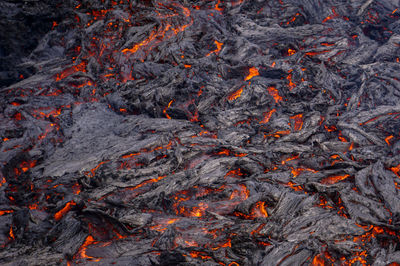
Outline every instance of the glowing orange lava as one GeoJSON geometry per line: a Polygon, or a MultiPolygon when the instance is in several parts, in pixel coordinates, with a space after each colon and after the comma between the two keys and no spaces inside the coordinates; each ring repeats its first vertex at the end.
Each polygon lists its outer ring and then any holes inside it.
{"type": "Polygon", "coordinates": [[[324,184],[329,185],[334,184],[347,178],[351,175],[347,174],[345,175],[333,176],[325,178],[322,181],[321,179],[321,184],[324,184]]]}
{"type": "Polygon", "coordinates": [[[283,100],[284,99],[280,96],[278,91],[275,87],[271,86],[267,88],[267,89],[269,93],[274,99],[277,104],[278,102],[283,100]]]}
{"type": "Polygon", "coordinates": [[[303,125],[303,119],[302,121],[303,115],[304,114],[297,114],[299,115],[291,116],[290,119],[293,119],[295,123],[294,124],[294,130],[297,131],[301,130],[303,125]]]}
{"type": "Polygon", "coordinates": [[[172,100],[168,103],[167,107],[163,110],[164,115],[169,119],[171,119],[171,118],[167,113],[167,109],[170,108],[171,104],[172,106],[173,100],[172,100]]]}
{"type": "Polygon", "coordinates": [[[219,41],[215,40],[214,43],[215,44],[217,48],[215,50],[211,51],[206,55],[207,57],[211,55],[212,53],[216,53],[214,54],[218,55],[222,48],[223,44],[222,42],[217,42],[219,41]]]}
{"type": "Polygon", "coordinates": [[[54,215],[54,219],[58,221],[59,220],[68,212],[70,211],[72,207],[76,205],[77,204],[73,201],[71,201],[67,203],[64,207],[65,208],[63,208],[54,215]]]}
{"type": "Polygon", "coordinates": [[[249,74],[246,76],[245,81],[249,80],[254,77],[257,76],[259,76],[260,75],[258,69],[254,67],[251,67],[249,70],[249,74]]]}
{"type": "Polygon", "coordinates": [[[240,97],[243,91],[243,87],[244,87],[243,85],[240,89],[234,92],[229,96],[228,95],[228,100],[232,101],[240,97]]]}

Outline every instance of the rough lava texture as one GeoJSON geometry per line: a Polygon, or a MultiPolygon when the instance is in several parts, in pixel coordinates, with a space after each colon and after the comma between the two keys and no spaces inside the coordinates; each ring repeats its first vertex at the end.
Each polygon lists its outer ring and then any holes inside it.
{"type": "Polygon", "coordinates": [[[0,2],[0,234],[0,264],[5,265],[368,265],[400,265],[400,63],[400,0],[234,0],[230,1],[158,0],[147,1],[121,0],[18,1],[4,0],[0,2]]]}

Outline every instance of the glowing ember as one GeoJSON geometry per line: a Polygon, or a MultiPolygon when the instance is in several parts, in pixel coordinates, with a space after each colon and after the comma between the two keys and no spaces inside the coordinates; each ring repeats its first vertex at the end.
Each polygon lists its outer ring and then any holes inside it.
{"type": "Polygon", "coordinates": [[[11,210],[0,210],[0,216],[1,216],[5,214],[13,213],[15,211],[11,210]]]}
{"type": "Polygon", "coordinates": [[[391,144],[390,145],[390,140],[394,138],[395,137],[391,135],[387,137],[386,136],[385,141],[387,144],[388,145],[390,146],[391,144]]]}
{"type": "Polygon", "coordinates": [[[289,81],[289,90],[291,90],[296,87],[296,85],[292,80],[292,69],[291,71],[290,69],[289,74],[286,79],[289,81]]]}
{"type": "Polygon", "coordinates": [[[66,213],[70,211],[72,207],[76,205],[77,204],[73,201],[72,201],[70,202],[69,202],[59,211],[54,215],[54,219],[56,220],[60,220],[66,213]]]}
{"type": "Polygon", "coordinates": [[[164,115],[169,119],[171,119],[171,118],[167,113],[167,109],[170,108],[171,104],[172,106],[173,100],[172,100],[168,103],[167,107],[163,110],[164,115]]]}
{"type": "Polygon", "coordinates": [[[340,181],[344,180],[350,176],[349,174],[345,174],[347,175],[337,176],[333,176],[325,178],[322,181],[321,179],[321,184],[329,185],[334,184],[340,181]]]}
{"type": "Polygon", "coordinates": [[[263,124],[268,123],[272,115],[272,114],[276,112],[276,109],[273,109],[268,112],[264,113],[264,117],[260,122],[260,124],[263,124]]]}
{"type": "Polygon", "coordinates": [[[249,74],[246,76],[245,81],[249,80],[256,76],[259,76],[259,72],[257,68],[253,67],[252,66],[249,70],[249,74]]]}
{"type": "Polygon", "coordinates": [[[289,56],[290,56],[296,53],[296,50],[292,49],[289,48],[287,52],[289,56]]]}
{"type": "Polygon", "coordinates": [[[102,161],[104,162],[100,162],[96,167],[92,169],[88,172],[85,173],[86,175],[90,177],[94,177],[96,173],[97,170],[104,164],[110,161],[102,161]]]}
{"type": "Polygon", "coordinates": [[[11,226],[9,231],[9,235],[10,239],[14,240],[15,238],[12,226],[11,226]]]}
{"type": "Polygon", "coordinates": [[[269,87],[267,88],[268,92],[274,99],[277,104],[278,102],[283,100],[283,99],[279,94],[278,90],[274,87],[270,86],[272,87],[269,87]]]}
{"type": "Polygon", "coordinates": [[[95,258],[87,255],[86,253],[87,247],[93,244],[97,243],[91,235],[89,235],[85,240],[81,247],[80,246],[79,250],[75,256],[77,258],[84,259],[88,259],[97,262],[101,260],[99,258],[95,258]]]}
{"type": "Polygon", "coordinates": [[[267,218],[268,216],[268,214],[265,208],[265,202],[257,202],[252,211],[252,216],[255,217],[263,217],[267,218]]]}
{"type": "Polygon", "coordinates": [[[223,44],[222,42],[219,42],[215,40],[214,43],[217,48],[214,50],[209,52],[206,56],[209,56],[214,53],[217,55],[218,55],[222,48],[223,44]]]}
{"type": "Polygon", "coordinates": [[[323,257],[319,254],[314,257],[311,265],[316,266],[325,266],[326,264],[325,259],[324,261],[323,257]]]}
{"type": "Polygon", "coordinates": [[[243,87],[245,86],[242,86],[241,88],[234,92],[229,96],[228,95],[228,100],[232,101],[240,97],[243,91],[243,87]]]}
{"type": "Polygon", "coordinates": [[[330,15],[323,20],[322,23],[326,23],[325,22],[334,18],[339,17],[339,16],[336,12],[335,8],[334,7],[330,10],[332,11],[332,15],[330,15]]]}
{"type": "Polygon", "coordinates": [[[303,119],[302,121],[303,114],[299,114],[291,117],[289,118],[294,120],[294,130],[297,131],[301,130],[303,125],[303,119]]]}

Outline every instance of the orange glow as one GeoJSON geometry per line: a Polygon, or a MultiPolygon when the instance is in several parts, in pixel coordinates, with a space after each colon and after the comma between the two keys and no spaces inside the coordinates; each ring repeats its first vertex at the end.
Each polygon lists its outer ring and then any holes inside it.
{"type": "Polygon", "coordinates": [[[313,260],[311,264],[313,266],[323,266],[327,265],[325,261],[321,255],[322,254],[320,254],[316,255],[313,259],[313,260]]]}
{"type": "Polygon", "coordinates": [[[229,156],[230,155],[230,151],[228,149],[224,149],[220,151],[216,154],[221,155],[225,155],[229,156]]]}
{"type": "Polygon", "coordinates": [[[172,224],[179,220],[178,218],[173,218],[175,219],[169,219],[167,222],[167,224],[172,224]]]}
{"type": "Polygon", "coordinates": [[[287,52],[289,56],[290,56],[296,53],[296,50],[292,49],[289,48],[287,52]]]}
{"type": "Polygon", "coordinates": [[[333,176],[325,178],[321,181],[321,184],[324,184],[329,185],[334,184],[347,178],[351,175],[347,174],[346,175],[338,176],[333,176]]]}
{"type": "Polygon", "coordinates": [[[48,125],[47,125],[44,133],[43,133],[38,136],[38,140],[42,140],[45,139],[49,132],[50,133],[55,128],[57,130],[59,130],[59,126],[53,123],[52,123],[48,125]]]}
{"type": "Polygon", "coordinates": [[[183,66],[186,68],[191,68],[192,65],[186,64],[183,66]]]}
{"type": "MultiPolygon", "coordinates": [[[[378,119],[383,116],[385,115],[383,115],[379,115],[375,117],[370,119],[367,121],[361,123],[358,125],[364,125],[374,121],[378,119]]],[[[387,113],[386,115],[395,115],[400,114],[400,113],[396,112],[392,112],[394,113],[387,113]]]]}
{"type": "Polygon", "coordinates": [[[291,71],[290,69],[289,74],[286,79],[289,81],[289,88],[290,92],[294,87],[295,89],[296,85],[292,80],[292,69],[291,71]]]}
{"type": "Polygon", "coordinates": [[[269,134],[265,134],[264,137],[264,138],[274,136],[272,137],[279,138],[280,138],[282,134],[283,135],[287,135],[291,133],[291,131],[287,130],[283,131],[278,131],[274,133],[269,134]]]}
{"type": "Polygon", "coordinates": [[[75,183],[72,187],[72,188],[74,194],[79,195],[81,191],[79,183],[75,183]]]}
{"type": "Polygon", "coordinates": [[[268,112],[263,113],[264,117],[263,116],[263,120],[262,120],[258,123],[263,124],[268,123],[272,115],[272,114],[276,112],[276,109],[273,109],[268,112]]]}
{"type": "Polygon", "coordinates": [[[67,203],[64,207],[65,208],[63,208],[54,215],[55,220],[57,220],[57,221],[61,219],[65,214],[71,210],[72,206],[74,206],[77,204],[73,201],[71,201],[67,203]]]}
{"type": "Polygon", "coordinates": [[[240,169],[241,168],[233,170],[228,171],[225,175],[225,177],[230,176],[243,176],[243,174],[240,169]]]}
{"type": "Polygon", "coordinates": [[[27,172],[30,168],[33,168],[36,164],[36,160],[28,162],[22,162],[20,165],[20,167],[23,172],[27,172]]]}
{"type": "Polygon", "coordinates": [[[240,97],[243,91],[243,87],[244,87],[243,85],[240,89],[234,92],[229,96],[228,95],[228,100],[230,100],[231,101],[236,99],[240,97]]]}
{"type": "Polygon", "coordinates": [[[301,191],[303,190],[302,186],[301,186],[297,184],[292,182],[289,182],[285,184],[294,190],[297,191],[301,191]]]}
{"type": "Polygon", "coordinates": [[[22,120],[22,116],[21,113],[17,113],[12,117],[15,119],[19,121],[22,120]]]}
{"type": "MultiPolygon", "coordinates": [[[[132,48],[127,48],[122,50],[123,54],[129,53],[133,54],[137,52],[141,47],[149,45],[152,43],[157,43],[162,38],[168,37],[172,35],[167,35],[167,32],[173,32],[176,36],[179,32],[183,32],[186,28],[192,25],[193,21],[192,19],[191,22],[182,26],[175,28],[173,28],[171,24],[167,24],[164,28],[157,31],[153,30],[148,37],[139,43],[134,45],[132,48]]],[[[185,17],[189,17],[190,15],[190,10],[187,8],[180,5],[178,6],[181,8],[185,17]]]]}
{"type": "Polygon", "coordinates": [[[343,136],[341,131],[339,131],[338,135],[338,139],[343,142],[348,142],[343,136]]]}
{"type": "MultiPolygon", "coordinates": [[[[144,46],[148,44],[154,39],[158,36],[155,31],[152,31],[150,34],[150,36],[138,44],[135,45],[131,48],[130,49],[128,48],[122,50],[122,53],[132,53],[132,54],[137,52],[141,46],[144,46]]],[[[159,35],[164,35],[164,32],[163,32],[159,35]]],[[[168,26],[170,26],[169,24],[168,26]]]]}
{"type": "Polygon", "coordinates": [[[391,167],[390,170],[394,172],[399,178],[400,176],[400,164],[394,167],[391,167]]]}
{"type": "Polygon", "coordinates": [[[174,223],[180,220],[179,218],[171,218],[173,219],[169,219],[165,220],[154,226],[151,226],[150,229],[153,230],[160,232],[163,232],[168,229],[167,228],[166,226],[174,223]]]}
{"type": "Polygon", "coordinates": [[[221,12],[224,10],[218,6],[221,4],[221,0],[218,0],[216,5],[215,5],[214,9],[221,12]]]}
{"type": "Polygon", "coordinates": [[[221,42],[219,42],[215,40],[214,42],[217,47],[217,51],[216,49],[215,52],[217,54],[219,54],[220,50],[222,49],[223,43],[221,42]]]}
{"type": "Polygon", "coordinates": [[[326,131],[331,132],[333,132],[337,130],[336,126],[333,125],[328,127],[329,126],[324,125],[324,129],[325,127],[326,131]]]}
{"type": "Polygon", "coordinates": [[[325,18],[322,22],[322,23],[326,23],[325,22],[334,18],[339,17],[339,16],[336,12],[334,7],[331,9],[333,14],[325,18]]]}
{"type": "Polygon", "coordinates": [[[1,216],[5,214],[13,213],[15,211],[11,210],[0,210],[0,216],[1,216]]]}
{"type": "MultiPolygon", "coordinates": [[[[360,257],[361,256],[356,256],[356,257],[350,260],[349,261],[350,265],[352,265],[356,263],[356,262],[360,262],[362,264],[360,265],[366,266],[367,264],[366,260],[360,257]]],[[[364,256],[367,254],[363,254],[364,256]]],[[[362,251],[361,253],[363,253],[362,251]]]]}
{"type": "Polygon", "coordinates": [[[129,191],[135,190],[139,188],[144,186],[144,185],[157,182],[165,178],[166,176],[165,174],[164,176],[160,176],[156,178],[154,178],[144,181],[141,183],[135,186],[130,188],[126,188],[126,190],[131,190],[129,191]]]}
{"type": "Polygon", "coordinates": [[[61,113],[61,108],[55,109],[48,112],[49,109],[52,109],[50,108],[40,108],[37,110],[32,111],[36,114],[32,114],[37,118],[49,118],[51,116],[56,117],[60,115],[61,113]]]}
{"type": "Polygon", "coordinates": [[[278,90],[275,87],[271,86],[267,88],[268,92],[274,99],[277,104],[278,102],[283,100],[283,99],[279,94],[278,90]]]}
{"type": "Polygon", "coordinates": [[[34,209],[38,209],[38,204],[36,203],[32,203],[34,204],[30,204],[29,207],[28,205],[29,209],[34,210],[34,209]]]}
{"type": "Polygon", "coordinates": [[[9,231],[9,235],[10,239],[15,239],[15,236],[14,235],[12,226],[11,226],[9,231]]]}
{"type": "Polygon", "coordinates": [[[221,248],[227,247],[231,247],[231,239],[228,239],[226,242],[216,247],[210,249],[214,250],[217,250],[221,248]]]}
{"type": "Polygon", "coordinates": [[[200,217],[204,216],[205,211],[208,207],[208,204],[201,202],[198,205],[198,207],[193,207],[191,212],[189,216],[196,217],[200,217]]]}
{"type": "Polygon", "coordinates": [[[354,142],[352,142],[349,148],[349,151],[353,150],[354,146],[354,142]]]}
{"type": "Polygon", "coordinates": [[[305,171],[309,171],[314,173],[319,172],[313,169],[307,168],[292,168],[291,172],[295,178],[296,177],[302,172],[305,171]]]}
{"type": "Polygon", "coordinates": [[[285,23],[288,25],[296,20],[296,16],[300,16],[301,14],[300,13],[296,13],[294,17],[293,17],[288,21],[285,23]]]}
{"type": "Polygon", "coordinates": [[[93,244],[97,243],[91,235],[89,235],[85,240],[85,241],[79,249],[77,253],[77,257],[79,258],[92,259],[97,262],[101,260],[93,257],[87,255],[86,252],[87,247],[93,244]]]}
{"type": "Polygon", "coordinates": [[[324,51],[312,52],[307,52],[306,55],[311,56],[313,56],[329,52],[332,50],[322,50],[324,51]]]}
{"type": "Polygon", "coordinates": [[[251,235],[258,234],[259,234],[259,233],[263,228],[265,225],[266,224],[262,224],[260,225],[255,229],[251,232],[251,235]]]}
{"type": "Polygon", "coordinates": [[[289,118],[295,120],[294,129],[296,131],[298,131],[302,129],[303,123],[303,119],[302,121],[303,114],[297,114],[299,115],[292,116],[289,118]]]}
{"type": "Polygon", "coordinates": [[[130,153],[132,154],[124,155],[121,157],[125,159],[127,158],[130,158],[140,155],[140,153],[130,153]]]}
{"type": "Polygon", "coordinates": [[[268,214],[265,208],[265,202],[257,202],[255,206],[252,211],[252,216],[255,217],[263,217],[267,218],[268,216],[268,214]]]}
{"type": "Polygon", "coordinates": [[[244,184],[239,184],[239,188],[241,189],[237,190],[235,189],[232,193],[230,197],[230,200],[234,200],[239,199],[241,201],[246,200],[249,196],[249,192],[244,184]]]}
{"type": "Polygon", "coordinates": [[[290,157],[282,161],[281,163],[283,166],[286,162],[294,160],[299,158],[299,155],[295,155],[295,156],[290,157]]]}
{"type": "Polygon", "coordinates": [[[97,170],[100,166],[110,161],[108,160],[106,161],[100,162],[96,167],[92,169],[88,172],[85,173],[85,175],[87,175],[89,177],[94,177],[97,170]]]}
{"type": "Polygon", "coordinates": [[[56,74],[56,81],[59,81],[66,78],[67,77],[77,72],[86,72],[86,69],[87,63],[83,61],[80,64],[72,66],[72,67],[67,68],[60,73],[58,74],[56,74]]]}
{"type": "Polygon", "coordinates": [[[317,204],[323,208],[328,209],[333,209],[333,207],[327,204],[329,203],[327,201],[324,197],[320,196],[320,202],[321,203],[317,204]]]}
{"type": "Polygon", "coordinates": [[[391,144],[390,145],[390,140],[394,138],[395,137],[391,135],[385,138],[385,142],[390,146],[391,144]]]}
{"type": "Polygon", "coordinates": [[[214,43],[215,44],[217,48],[215,50],[211,51],[206,55],[207,57],[211,55],[213,53],[215,53],[217,56],[222,48],[223,44],[222,42],[219,42],[215,40],[214,43]]]}
{"type": "Polygon", "coordinates": [[[196,258],[200,258],[204,260],[209,259],[211,259],[211,257],[207,255],[206,254],[205,252],[193,251],[191,251],[190,254],[191,257],[196,258]]]}
{"type": "Polygon", "coordinates": [[[257,76],[259,76],[259,72],[257,68],[253,67],[252,66],[249,70],[249,74],[246,76],[245,81],[249,80],[254,77],[257,76]]]}
{"type": "Polygon", "coordinates": [[[171,119],[171,118],[167,113],[167,109],[170,108],[171,104],[172,106],[173,100],[172,100],[168,103],[167,107],[163,110],[164,115],[169,119],[171,119]]]}

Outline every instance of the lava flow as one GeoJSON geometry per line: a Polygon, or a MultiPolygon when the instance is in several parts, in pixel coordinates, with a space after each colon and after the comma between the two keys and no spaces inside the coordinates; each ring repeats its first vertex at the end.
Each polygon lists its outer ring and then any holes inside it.
{"type": "Polygon", "coordinates": [[[3,0],[0,5],[0,264],[5,265],[275,265],[400,265],[400,33],[399,0],[337,0],[311,1],[285,0],[58,0],[25,1],[3,0]]]}

